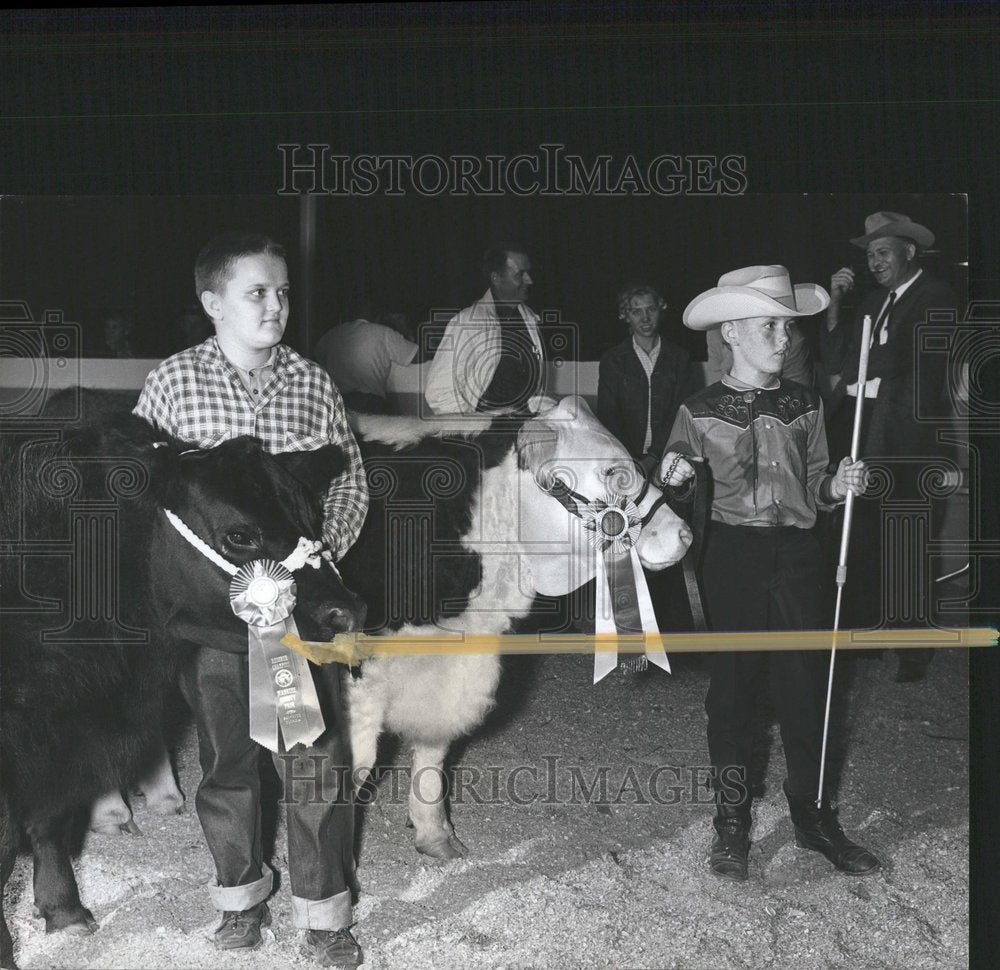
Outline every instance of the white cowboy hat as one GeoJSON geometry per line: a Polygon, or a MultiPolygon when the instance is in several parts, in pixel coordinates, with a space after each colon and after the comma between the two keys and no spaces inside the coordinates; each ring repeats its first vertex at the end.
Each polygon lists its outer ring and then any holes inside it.
{"type": "Polygon", "coordinates": [[[849,240],[855,245],[865,249],[871,240],[889,236],[910,238],[921,247],[930,247],[934,241],[934,234],[927,228],[910,220],[908,216],[890,211],[880,211],[868,216],[865,220],[865,235],[849,240]]]}
{"type": "Polygon", "coordinates": [[[687,306],[683,314],[683,322],[689,329],[706,330],[727,321],[757,317],[796,317],[812,315],[826,308],[829,303],[829,296],[826,290],[815,284],[799,284],[792,286],[788,270],[779,264],[747,267],[722,275],[717,286],[698,295],[687,306]]]}

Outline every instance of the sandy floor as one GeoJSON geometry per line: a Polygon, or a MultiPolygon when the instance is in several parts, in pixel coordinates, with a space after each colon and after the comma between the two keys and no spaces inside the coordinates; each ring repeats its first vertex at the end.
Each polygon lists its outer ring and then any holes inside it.
{"type": "MultiPolygon", "coordinates": [[[[895,659],[843,662],[834,751],[844,828],[886,860],[881,872],[860,880],[839,874],[820,856],[795,847],[780,786],[784,764],[776,728],[760,726],[770,739],[768,760],[759,766],[764,788],[755,807],[750,881],[741,885],[715,879],[707,870],[711,809],[698,782],[706,759],[703,706],[707,678],[695,661],[682,662],[673,678],[657,671],[629,679],[615,674],[595,688],[584,657],[518,659],[507,664],[498,708],[480,733],[454,753],[453,765],[464,788],[451,809],[456,830],[471,850],[466,860],[432,867],[414,852],[405,820],[406,757],[391,748],[375,802],[359,815],[359,886],[355,932],[371,970],[532,967],[726,968],[759,967],[962,967],[968,964],[968,655],[939,650],[925,683],[895,684],[895,659]]],[[[256,953],[220,954],[209,939],[214,921],[203,886],[212,870],[194,811],[166,818],[153,816],[137,798],[134,811],[144,837],[91,835],[77,864],[82,895],[102,926],[94,936],[47,935],[32,914],[29,859],[20,861],[5,901],[22,968],[280,968],[305,966],[290,920],[287,881],[271,899],[275,924],[256,953]]],[[[199,776],[190,730],[178,755],[181,783],[191,801],[199,776]]],[[[272,861],[280,875],[285,868],[283,827],[276,816],[272,861]]]]}

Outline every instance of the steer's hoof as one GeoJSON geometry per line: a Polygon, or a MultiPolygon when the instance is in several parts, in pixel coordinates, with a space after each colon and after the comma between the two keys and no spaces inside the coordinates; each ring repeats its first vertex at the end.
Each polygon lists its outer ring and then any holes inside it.
{"type": "Polygon", "coordinates": [[[124,822],[108,822],[94,823],[90,825],[89,830],[92,833],[111,836],[117,836],[126,832],[129,821],[124,822]]]}
{"type": "Polygon", "coordinates": [[[450,837],[442,838],[438,840],[416,844],[417,851],[428,858],[430,863],[444,862],[462,858],[468,853],[468,849],[453,833],[450,837]]]}
{"type": "Polygon", "coordinates": [[[99,925],[89,910],[81,906],[77,909],[65,912],[58,912],[45,918],[45,929],[47,934],[61,931],[74,936],[87,936],[96,932],[99,925]]]}
{"type": "Polygon", "coordinates": [[[157,815],[162,816],[178,815],[183,813],[185,801],[184,796],[177,792],[166,794],[146,795],[146,807],[157,815]]]}
{"type": "Polygon", "coordinates": [[[119,794],[102,797],[94,806],[89,820],[88,827],[91,832],[107,835],[119,835],[122,831],[122,827],[128,824],[132,818],[131,811],[119,794]]]}

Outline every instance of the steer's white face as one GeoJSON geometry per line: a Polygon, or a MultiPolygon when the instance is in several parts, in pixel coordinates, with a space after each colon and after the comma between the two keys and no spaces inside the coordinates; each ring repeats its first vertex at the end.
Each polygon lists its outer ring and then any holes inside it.
{"type": "MultiPolygon", "coordinates": [[[[635,500],[642,492],[643,480],[624,447],[602,427],[581,397],[566,397],[555,407],[526,423],[518,446],[526,469],[520,477],[520,492],[511,514],[517,514],[518,537],[536,589],[546,595],[563,595],[582,585],[595,575],[597,553],[582,522],[542,489],[556,478],[593,503],[613,492],[635,500]]],[[[662,504],[635,542],[642,566],[657,571],[680,562],[693,538],[689,527],[666,506],[662,504]]],[[[651,485],[638,510],[644,516],[662,493],[651,485]]]]}

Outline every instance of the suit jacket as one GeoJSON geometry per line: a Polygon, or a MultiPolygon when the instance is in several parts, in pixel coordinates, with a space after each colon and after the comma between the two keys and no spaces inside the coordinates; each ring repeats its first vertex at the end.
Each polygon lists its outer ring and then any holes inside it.
{"type": "Polygon", "coordinates": [[[626,448],[635,460],[641,459],[646,428],[648,403],[651,397],[650,420],[652,439],[649,451],[658,456],[662,454],[671,428],[681,403],[701,387],[700,374],[687,351],[661,337],[660,352],[649,381],[635,352],[631,336],[604,354],[600,361],[597,410],[598,419],[626,448]]]}
{"type": "MultiPolygon", "coordinates": [[[[450,320],[427,372],[424,396],[433,413],[474,413],[484,393],[488,389],[499,363],[502,351],[500,322],[491,290],[488,289],[481,299],[463,310],[450,320]]],[[[541,366],[543,383],[545,379],[545,360],[537,315],[522,303],[520,311],[541,366]]]]}
{"type": "MultiPolygon", "coordinates": [[[[925,322],[929,310],[957,310],[957,299],[948,284],[928,275],[925,270],[901,296],[893,307],[887,328],[887,338],[884,344],[876,343],[870,348],[867,377],[881,379],[877,397],[864,405],[872,407],[869,430],[863,445],[863,456],[925,456],[939,453],[942,448],[935,442],[939,422],[917,421],[916,414],[944,416],[943,396],[947,377],[947,361],[944,354],[930,355],[921,361],[918,382],[915,362],[917,325],[925,322]]],[[[879,287],[862,301],[851,324],[842,323],[831,332],[823,328],[823,357],[828,374],[841,374],[843,388],[856,381],[863,316],[870,315],[874,324],[888,294],[884,288],[879,287]]]]}

